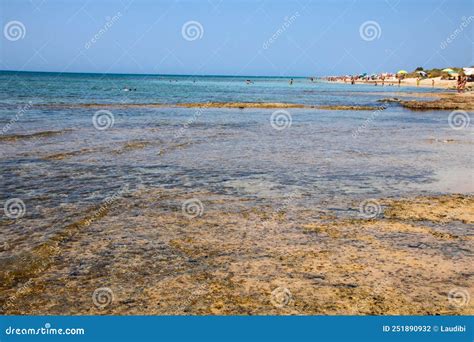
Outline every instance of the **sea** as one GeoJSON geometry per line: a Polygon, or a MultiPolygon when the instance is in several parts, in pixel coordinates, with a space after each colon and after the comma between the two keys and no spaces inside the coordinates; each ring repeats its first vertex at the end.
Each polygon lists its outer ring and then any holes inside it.
{"type": "Polygon", "coordinates": [[[473,192],[472,128],[458,129],[450,123],[450,111],[413,111],[405,109],[395,102],[380,102],[386,98],[433,100],[432,94],[441,90],[428,88],[341,84],[306,78],[290,78],[245,76],[141,75],[11,72],[0,72],[0,206],[3,210],[0,221],[10,222],[12,214],[7,215],[7,201],[20,199],[21,224],[5,225],[0,240],[7,240],[9,234],[16,234],[20,225],[48,225],[83,208],[98,205],[124,189],[160,189],[185,193],[204,193],[238,197],[256,203],[278,206],[289,201],[295,205],[307,208],[323,208],[337,215],[356,215],[360,200],[473,192]],[[309,106],[372,106],[371,110],[340,110],[309,108],[206,108],[180,108],[176,103],[253,102],[303,104],[309,106]]]}

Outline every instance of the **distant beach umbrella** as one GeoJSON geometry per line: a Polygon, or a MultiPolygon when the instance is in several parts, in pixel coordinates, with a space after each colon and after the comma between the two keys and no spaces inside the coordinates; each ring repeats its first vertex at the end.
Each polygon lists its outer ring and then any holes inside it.
{"type": "Polygon", "coordinates": [[[399,74],[407,74],[409,73],[405,70],[400,70],[396,73],[399,74]]]}
{"type": "Polygon", "coordinates": [[[446,68],[441,71],[443,72],[450,73],[454,73],[456,72],[452,69],[450,68],[446,68]]]}
{"type": "Polygon", "coordinates": [[[470,76],[474,75],[474,68],[463,68],[464,74],[468,76],[470,76]]]}

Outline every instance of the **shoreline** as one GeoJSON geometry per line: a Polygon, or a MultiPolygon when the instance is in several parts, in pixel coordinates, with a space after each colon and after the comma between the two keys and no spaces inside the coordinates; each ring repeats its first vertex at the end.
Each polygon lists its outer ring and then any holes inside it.
{"type": "MultiPolygon", "coordinates": [[[[457,82],[456,80],[443,80],[439,77],[435,78],[428,78],[420,80],[418,87],[416,78],[406,78],[402,80],[400,86],[405,86],[423,88],[441,89],[450,90],[456,90],[457,82]],[[434,86],[432,84],[432,80],[436,80],[434,86]]],[[[355,80],[355,84],[361,84],[372,85],[379,84],[376,86],[382,86],[382,82],[379,78],[378,80],[355,80]]],[[[390,79],[383,82],[385,83],[384,87],[388,86],[393,87],[398,87],[398,79],[390,79]]],[[[337,80],[333,81],[325,81],[329,83],[334,83],[351,85],[350,80],[346,82],[342,80],[337,80]]],[[[474,87],[474,82],[468,82],[466,87],[474,87]]]]}

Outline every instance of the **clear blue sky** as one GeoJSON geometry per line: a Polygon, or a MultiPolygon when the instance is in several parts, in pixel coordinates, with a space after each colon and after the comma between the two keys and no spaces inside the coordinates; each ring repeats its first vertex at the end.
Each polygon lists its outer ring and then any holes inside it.
{"type": "Polygon", "coordinates": [[[0,21],[3,34],[0,38],[0,70],[62,71],[67,72],[257,75],[297,76],[393,71],[406,69],[473,65],[474,8],[472,0],[333,0],[314,1],[270,0],[265,1],[233,0],[170,1],[166,0],[0,0],[0,21]],[[182,27],[187,21],[198,21],[203,27],[202,37],[190,41],[183,38],[182,27]],[[5,28],[12,21],[19,21],[25,27],[24,38],[16,40],[7,39],[5,28]],[[364,40],[360,33],[361,24],[374,20],[381,29],[376,28],[375,40],[364,40]],[[85,45],[106,25],[106,21],[119,13],[119,18],[86,49],[85,45]],[[440,46],[453,33],[455,38],[444,49],[440,46]],[[268,44],[273,35],[276,39],[268,44]],[[267,41],[267,49],[262,48],[267,41]]]}

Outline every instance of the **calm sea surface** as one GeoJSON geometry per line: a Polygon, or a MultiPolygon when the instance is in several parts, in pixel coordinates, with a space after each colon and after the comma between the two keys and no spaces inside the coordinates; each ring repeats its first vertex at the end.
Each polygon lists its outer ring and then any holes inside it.
{"type": "Polygon", "coordinates": [[[283,102],[316,105],[380,105],[379,99],[396,96],[395,92],[435,92],[431,89],[332,84],[295,78],[293,86],[284,78],[109,75],[34,73],[3,73],[0,77],[0,204],[11,198],[20,198],[26,205],[26,214],[22,219],[24,225],[31,220],[48,224],[76,210],[100,203],[126,185],[131,189],[144,188],[159,188],[184,192],[203,192],[235,196],[273,205],[289,200],[296,205],[333,211],[337,215],[351,215],[358,200],[368,198],[402,197],[415,195],[473,191],[472,166],[472,129],[453,130],[448,123],[448,111],[411,112],[391,103],[384,111],[351,111],[288,109],[283,114],[283,129],[275,129],[271,121],[273,109],[160,108],[88,107],[87,104],[122,104],[206,102],[283,102]],[[114,124],[104,130],[97,129],[92,122],[98,109],[110,111],[114,124]],[[246,84],[245,79],[252,79],[253,84],[246,84]]]}

